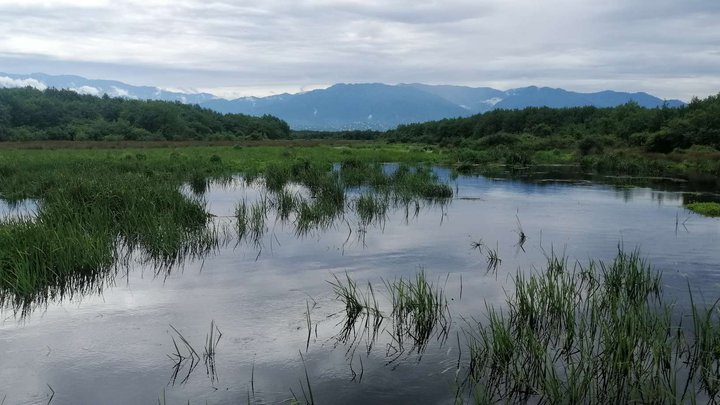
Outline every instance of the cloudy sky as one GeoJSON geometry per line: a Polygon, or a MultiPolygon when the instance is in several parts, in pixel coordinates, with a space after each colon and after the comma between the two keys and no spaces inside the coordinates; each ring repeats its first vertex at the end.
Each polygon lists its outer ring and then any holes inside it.
{"type": "Polygon", "coordinates": [[[688,98],[720,93],[720,0],[709,0],[309,0],[219,1],[205,0],[87,0],[0,0],[0,72],[22,73],[76,74],[95,79],[117,79],[131,84],[211,91],[224,96],[265,95],[285,91],[294,92],[322,87],[339,82],[415,82],[485,86],[503,89],[531,85],[560,87],[581,91],[601,90],[646,91],[664,98],[688,98]]]}

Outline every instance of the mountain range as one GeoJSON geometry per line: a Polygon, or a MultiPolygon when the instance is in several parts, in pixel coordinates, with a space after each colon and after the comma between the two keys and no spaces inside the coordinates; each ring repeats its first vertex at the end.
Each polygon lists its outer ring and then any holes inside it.
{"type": "Polygon", "coordinates": [[[198,105],[224,113],[240,113],[259,116],[267,114],[276,116],[284,120],[295,130],[348,130],[361,129],[384,130],[394,128],[402,124],[468,116],[496,109],[512,109],[545,106],[559,108],[582,106],[611,107],[633,101],[644,107],[653,108],[665,104],[671,107],[678,107],[685,104],[679,100],[664,100],[643,92],[635,93],[608,91],[581,93],[555,88],[531,86],[503,91],[487,87],[473,87],[442,85],[408,84],[391,85],[376,83],[350,84],[336,84],[327,88],[294,94],[283,94],[264,97],[246,97],[230,100],[224,99],[208,93],[176,92],[148,86],[135,86],[113,80],[92,80],[77,76],[65,75],[59,76],[36,73],[23,75],[0,73],[0,87],[19,87],[30,86],[42,89],[50,87],[70,89],[79,93],[92,95],[173,101],[198,105]]]}

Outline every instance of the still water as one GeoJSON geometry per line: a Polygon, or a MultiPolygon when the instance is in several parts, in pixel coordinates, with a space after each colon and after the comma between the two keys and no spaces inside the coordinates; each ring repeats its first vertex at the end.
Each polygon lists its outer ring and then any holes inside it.
{"type": "MultiPolygon", "coordinates": [[[[207,403],[277,403],[308,399],[310,389],[316,403],[453,403],[458,363],[464,361],[460,331],[474,318],[482,321],[486,305],[502,306],[517,271],[542,271],[548,252],[563,253],[571,261],[612,260],[620,244],[628,250],[637,249],[663,274],[667,298],[681,300],[688,282],[709,301],[719,297],[720,285],[720,221],[695,215],[683,208],[683,201],[699,195],[648,188],[616,188],[604,185],[499,180],[476,176],[452,178],[442,168],[437,171],[457,191],[452,201],[445,205],[423,204],[417,210],[391,209],[384,222],[363,228],[352,214],[329,229],[298,236],[291,225],[271,220],[260,245],[228,239],[217,252],[158,274],[151,265],[138,260],[117,275],[101,295],[87,295],[37,308],[24,318],[5,308],[0,315],[0,404],[46,403],[52,398],[52,404],[207,403]],[[344,305],[335,298],[330,281],[347,273],[363,288],[372,282],[383,311],[387,311],[387,292],[382,282],[413,277],[422,270],[447,298],[451,316],[449,332],[435,334],[424,351],[398,350],[383,324],[376,339],[367,338],[359,327],[355,343],[337,338],[342,328],[344,305]],[[216,346],[214,372],[202,362],[202,355],[212,320],[222,334],[216,346]],[[176,369],[174,340],[183,351],[182,335],[201,357],[194,369],[188,362],[176,369]],[[472,246],[477,242],[497,250],[501,261],[496,271],[488,271],[486,255],[472,246]],[[519,245],[520,233],[526,236],[525,244],[519,245]]],[[[256,201],[262,194],[262,188],[238,182],[211,185],[203,197],[219,228],[233,229],[233,210],[239,201],[256,201]]],[[[1,215],[16,215],[17,209],[0,205],[1,215]]],[[[33,207],[29,201],[23,211],[31,214],[33,207]]]]}

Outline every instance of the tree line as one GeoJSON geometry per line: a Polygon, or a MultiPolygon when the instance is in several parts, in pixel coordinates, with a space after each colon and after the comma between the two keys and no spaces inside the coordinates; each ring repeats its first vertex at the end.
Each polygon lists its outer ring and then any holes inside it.
{"type": "Polygon", "coordinates": [[[687,106],[674,108],[665,106],[652,109],[644,108],[633,102],[610,108],[585,107],[565,108],[532,107],[519,110],[496,110],[465,118],[447,119],[424,123],[403,125],[382,135],[388,140],[403,142],[419,142],[476,149],[485,149],[500,146],[522,148],[523,144],[536,150],[545,149],[576,147],[582,155],[600,151],[605,147],[630,147],[641,148],[647,152],[666,153],[695,146],[720,149],[720,94],[702,99],[694,98],[687,106]]]}
{"type": "Polygon", "coordinates": [[[720,150],[720,94],[702,99],[694,99],[684,107],[673,108],[665,106],[652,109],[644,108],[633,102],[610,108],[585,107],[565,108],[532,107],[518,110],[496,110],[468,117],[404,125],[386,132],[368,131],[319,132],[309,131],[291,131],[287,123],[273,116],[254,117],[241,114],[223,114],[197,106],[176,102],[140,100],[82,95],[70,90],[21,88],[0,89],[0,141],[19,140],[207,140],[262,139],[346,139],[425,143],[472,151],[506,150],[512,152],[574,149],[582,156],[600,153],[606,149],[630,148],[656,153],[667,153],[686,148],[720,150]]]}
{"type": "Polygon", "coordinates": [[[0,88],[0,141],[19,140],[199,140],[270,139],[289,138],[290,129],[287,123],[273,116],[254,117],[240,114],[223,114],[194,105],[188,105],[177,102],[132,100],[124,98],[99,97],[79,94],[74,91],[50,88],[43,91],[29,88],[0,88]]]}

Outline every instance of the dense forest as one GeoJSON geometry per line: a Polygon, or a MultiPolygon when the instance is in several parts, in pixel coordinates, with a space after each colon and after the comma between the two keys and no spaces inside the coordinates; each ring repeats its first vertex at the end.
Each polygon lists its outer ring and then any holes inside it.
{"type": "Polygon", "coordinates": [[[286,122],[272,116],[254,117],[238,114],[222,114],[195,106],[163,101],[144,101],[84,95],[68,90],[49,89],[42,91],[31,88],[1,89],[0,90],[0,141],[15,140],[179,140],[268,139],[288,138],[291,132],[286,122]]]}
{"type": "Polygon", "coordinates": [[[575,146],[582,155],[600,151],[606,147],[638,147],[647,152],[668,153],[678,149],[703,146],[716,149],[720,147],[720,94],[702,100],[694,99],[687,106],[676,108],[665,107],[649,109],[630,103],[611,108],[582,107],[558,109],[543,107],[526,108],[521,110],[496,110],[466,118],[450,119],[419,124],[403,125],[385,134],[386,139],[403,142],[420,142],[451,146],[459,146],[474,150],[480,150],[503,145],[509,147],[532,150],[547,150],[575,146]]]}

